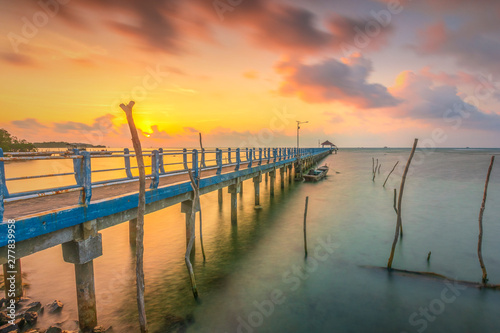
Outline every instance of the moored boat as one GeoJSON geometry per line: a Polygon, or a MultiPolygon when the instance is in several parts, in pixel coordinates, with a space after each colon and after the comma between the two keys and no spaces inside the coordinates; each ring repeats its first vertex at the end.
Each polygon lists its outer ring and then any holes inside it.
{"type": "Polygon", "coordinates": [[[327,175],[329,168],[326,164],[323,166],[321,166],[315,169],[311,169],[307,174],[303,175],[304,180],[307,181],[318,181],[322,179],[327,175]]]}

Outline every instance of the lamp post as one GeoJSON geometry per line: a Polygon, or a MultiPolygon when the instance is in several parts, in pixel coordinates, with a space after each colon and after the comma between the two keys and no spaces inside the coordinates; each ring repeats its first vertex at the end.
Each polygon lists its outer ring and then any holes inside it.
{"type": "Polygon", "coordinates": [[[299,150],[299,136],[300,124],[308,123],[308,121],[296,121],[297,123],[297,152],[300,157],[299,150]]]}

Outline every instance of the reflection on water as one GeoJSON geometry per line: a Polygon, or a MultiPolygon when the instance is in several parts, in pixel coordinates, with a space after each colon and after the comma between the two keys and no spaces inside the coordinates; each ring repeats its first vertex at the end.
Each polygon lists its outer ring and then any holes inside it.
{"type": "MultiPolygon", "coordinates": [[[[380,150],[345,150],[324,160],[332,167],[327,179],[318,183],[294,183],[281,191],[277,185],[275,198],[269,198],[269,184],[261,183],[261,210],[253,209],[253,185],[251,180],[244,183],[244,193],[239,198],[238,225],[234,228],[230,222],[229,194],[224,190],[224,204],[219,208],[216,192],[202,196],[204,238],[207,261],[203,262],[200,248],[197,244],[194,268],[201,298],[199,304],[193,299],[184,262],[185,242],[185,219],[178,205],[147,215],[145,229],[145,263],[147,316],[152,332],[186,331],[194,332],[496,332],[500,323],[497,310],[500,304],[500,292],[472,289],[452,289],[442,281],[388,274],[385,270],[368,269],[366,265],[385,266],[390,251],[396,219],[392,206],[393,188],[399,186],[400,171],[395,171],[384,190],[381,184],[400,155],[403,168],[409,151],[393,149],[380,150]],[[309,196],[308,227],[309,258],[304,260],[302,227],[305,196],[309,196]],[[371,157],[379,158],[382,168],[374,183],[371,178],[371,157]],[[454,299],[448,302],[442,301],[443,289],[447,300],[454,299]]],[[[417,153],[405,189],[403,208],[404,239],[398,246],[393,266],[398,268],[434,272],[460,279],[480,281],[481,273],[476,254],[478,229],[477,220],[490,154],[499,152],[442,150],[431,154],[417,153]],[[432,254],[430,262],[425,261],[430,250],[432,254]]],[[[128,227],[126,223],[103,231],[103,255],[94,261],[99,323],[112,326],[118,332],[138,332],[135,295],[134,251],[128,243],[128,227]]],[[[73,266],[63,261],[60,246],[33,255],[23,260],[23,267],[31,284],[28,295],[44,304],[59,298],[65,305],[61,319],[77,319],[73,266]]],[[[483,254],[491,283],[500,283],[500,223],[500,167],[495,166],[491,178],[484,220],[483,254]]]]}

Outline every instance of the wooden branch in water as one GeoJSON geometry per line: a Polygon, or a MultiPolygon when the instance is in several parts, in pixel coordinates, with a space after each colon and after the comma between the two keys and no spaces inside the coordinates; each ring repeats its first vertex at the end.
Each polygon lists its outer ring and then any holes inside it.
{"type": "MultiPolygon", "coordinates": [[[[186,249],[185,258],[186,267],[187,267],[190,278],[192,289],[193,295],[197,300],[198,294],[193,268],[190,259],[190,257],[193,245],[194,245],[195,237],[194,227],[190,229],[194,231],[192,232],[186,249]]],[[[197,206],[198,202],[196,198],[199,197],[198,187],[195,180],[191,170],[188,168],[188,173],[193,189],[194,193],[194,197],[190,216],[189,223],[194,223],[197,206]]]]}
{"type": "Polygon", "coordinates": [[[135,101],[130,101],[128,105],[120,104],[120,106],[125,113],[131,134],[133,146],[135,151],[139,174],[139,195],[137,217],[136,250],[136,275],[137,299],[140,327],[141,333],[145,333],[148,332],[147,320],[146,316],[144,295],[145,287],[143,265],[143,258],[144,246],[143,242],[144,232],[145,196],[145,169],[141,145],[133,117],[132,113],[132,109],[135,104],[135,101]]]}
{"type": "MultiPolygon", "coordinates": [[[[395,268],[390,270],[390,273],[396,273],[400,275],[407,276],[418,276],[433,279],[444,280],[461,284],[466,286],[473,287],[481,289],[484,288],[496,290],[500,290],[500,284],[492,285],[494,284],[485,284],[477,282],[467,281],[463,280],[459,280],[442,275],[434,272],[414,271],[398,269],[395,268]]],[[[387,270],[387,267],[375,266],[363,266],[361,267],[374,269],[387,270]]]]}
{"type": "Polygon", "coordinates": [[[308,255],[307,245],[306,228],[306,224],[308,205],[308,196],[306,196],[305,203],[304,220],[303,228],[304,234],[304,243],[305,257],[309,256],[308,255]]]}
{"type": "Polygon", "coordinates": [[[482,248],[483,226],[483,216],[485,208],[485,205],[487,197],[487,193],[490,176],[494,162],[495,157],[494,154],[491,158],[488,170],[484,189],[483,198],[479,214],[479,225],[478,248],[478,256],[480,264],[482,271],[482,284],[486,284],[488,280],[487,277],[487,273],[483,259],[482,254],[482,248]]]}
{"type": "Polygon", "coordinates": [[[399,162],[399,159],[395,164],[394,166],[388,175],[383,185],[384,188],[385,186],[385,185],[393,171],[394,171],[399,162]]]}
{"type": "MultiPolygon", "coordinates": [[[[376,165],[374,166],[372,172],[373,170],[373,176],[372,181],[376,180],[375,179],[376,174],[378,167],[378,158],[376,161],[376,165]]],[[[373,161],[373,158],[372,159],[373,161]]]]}
{"type": "MultiPolygon", "coordinates": [[[[201,165],[200,165],[197,182],[197,192],[198,194],[197,199],[197,203],[199,207],[199,211],[200,231],[200,240],[203,258],[204,262],[206,259],[203,242],[202,227],[202,217],[201,204],[199,196],[199,187],[201,176],[201,165]]],[[[199,136],[199,138],[201,150],[203,153],[202,135],[200,131],[199,136]]]]}
{"type": "Polygon", "coordinates": [[[381,164],[379,164],[378,168],[378,172],[376,173],[380,174],[381,164]]]}
{"type": "Polygon", "coordinates": [[[388,261],[387,268],[390,269],[392,268],[392,262],[394,257],[394,253],[401,227],[402,223],[401,212],[403,192],[407,174],[418,143],[417,137],[414,142],[413,146],[402,177],[399,194],[397,206],[397,219],[395,235],[391,250],[390,256],[388,261]]]}
{"type": "MultiPolygon", "coordinates": [[[[396,214],[398,213],[397,204],[397,190],[398,189],[394,188],[394,201],[393,206],[396,213],[396,214]]],[[[403,231],[402,222],[401,220],[400,231],[400,237],[403,237],[403,231]]]]}

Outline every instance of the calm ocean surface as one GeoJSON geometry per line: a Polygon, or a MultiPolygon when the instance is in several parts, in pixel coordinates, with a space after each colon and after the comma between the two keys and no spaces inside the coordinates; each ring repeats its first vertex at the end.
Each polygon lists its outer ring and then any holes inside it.
{"type": "MultiPolygon", "coordinates": [[[[177,205],[146,216],[145,233],[145,266],[147,315],[151,332],[480,332],[500,332],[500,291],[480,290],[421,277],[404,276],[368,267],[386,265],[394,235],[396,216],[393,207],[393,188],[398,187],[410,149],[346,149],[324,159],[331,166],[327,179],[318,183],[295,183],[282,190],[277,185],[275,198],[269,198],[269,183],[261,183],[261,210],[255,210],[253,204],[253,182],[246,181],[238,203],[238,227],[231,227],[229,197],[226,189],[222,208],[217,204],[217,192],[202,196],[203,230],[207,260],[204,264],[198,242],[194,267],[200,296],[198,304],[193,298],[184,262],[185,242],[185,218],[177,205]],[[305,196],[309,196],[308,231],[309,258],[304,260],[302,224],[305,196]],[[381,174],[372,182],[372,156],[381,162],[381,174]],[[401,162],[383,189],[384,178],[399,158],[401,162]]],[[[434,151],[420,151],[415,155],[406,184],[403,202],[404,239],[397,245],[393,267],[418,271],[431,271],[461,280],[481,281],[481,271],[477,257],[478,215],[482,199],[485,178],[491,154],[500,155],[500,150],[442,149],[434,151]],[[430,262],[426,261],[428,251],[432,251],[430,262]]],[[[115,332],[138,332],[135,283],[134,252],[128,241],[128,223],[102,231],[104,255],[94,261],[99,323],[113,326],[115,332]]],[[[46,327],[53,321],[63,322],[68,328],[71,321],[77,319],[73,265],[63,262],[61,247],[55,247],[23,259],[23,269],[30,284],[27,296],[44,304],[59,298],[65,305],[63,312],[55,317],[42,316],[39,327],[46,327]]],[[[491,283],[500,284],[500,159],[492,171],[484,220],[483,256],[491,283]]],[[[9,177],[34,167],[27,162],[6,164],[9,177]]],[[[65,173],[66,165],[44,166],[65,173]]],[[[20,183],[8,189],[23,190],[25,185],[20,183]]]]}

